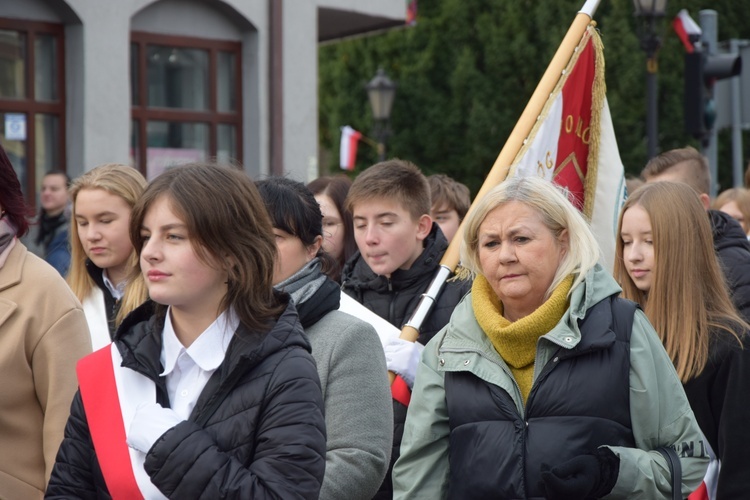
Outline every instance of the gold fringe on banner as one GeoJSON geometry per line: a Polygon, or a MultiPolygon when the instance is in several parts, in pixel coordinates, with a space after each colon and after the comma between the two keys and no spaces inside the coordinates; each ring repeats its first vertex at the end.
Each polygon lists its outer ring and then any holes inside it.
{"type": "Polygon", "coordinates": [[[584,189],[584,208],[583,213],[587,219],[591,221],[596,194],[600,144],[601,136],[601,115],[606,97],[605,64],[602,41],[598,31],[592,26],[587,30],[590,32],[595,52],[595,74],[592,91],[591,136],[584,189]]]}

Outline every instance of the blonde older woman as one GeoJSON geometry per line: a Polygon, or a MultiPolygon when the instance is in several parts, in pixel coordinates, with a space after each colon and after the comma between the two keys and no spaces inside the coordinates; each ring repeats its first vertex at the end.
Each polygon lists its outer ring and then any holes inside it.
{"type": "Polygon", "coordinates": [[[670,447],[678,450],[682,473],[682,497],[698,487],[707,465],[702,438],[674,367],[644,314],[630,302],[615,298],[622,290],[599,264],[599,248],[584,218],[552,184],[537,178],[512,178],[489,192],[467,218],[461,253],[463,265],[476,276],[471,291],[456,308],[448,325],[426,345],[416,379],[399,460],[394,467],[394,498],[638,498],[672,498],[672,476],[659,448],[670,447]]]}

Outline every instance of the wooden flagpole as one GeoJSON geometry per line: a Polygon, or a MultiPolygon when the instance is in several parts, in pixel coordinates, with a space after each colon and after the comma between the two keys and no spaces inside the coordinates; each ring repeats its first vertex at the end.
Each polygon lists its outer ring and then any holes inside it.
{"type": "MultiPolygon", "coordinates": [[[[544,106],[588,27],[601,0],[587,0],[576,16],[520,117],[494,163],[484,182],[467,212],[467,216],[473,211],[478,202],[486,193],[505,179],[512,162],[524,144],[542,111],[544,106]]],[[[421,325],[429,313],[446,280],[455,270],[459,262],[460,237],[454,237],[441,260],[440,269],[421,299],[413,314],[401,330],[400,338],[415,342],[418,336],[421,325]]],[[[395,378],[395,373],[389,372],[391,384],[395,378]]],[[[463,221],[456,234],[462,234],[463,221]]]]}

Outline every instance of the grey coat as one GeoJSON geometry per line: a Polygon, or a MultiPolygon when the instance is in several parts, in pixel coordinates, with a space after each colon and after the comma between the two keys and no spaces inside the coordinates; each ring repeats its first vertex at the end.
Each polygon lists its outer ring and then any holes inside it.
{"type": "Polygon", "coordinates": [[[327,435],[326,470],[320,494],[320,500],[370,500],[377,491],[387,471],[390,459],[393,421],[391,399],[384,353],[379,337],[372,326],[351,315],[338,311],[331,311],[305,330],[312,346],[312,355],[316,362],[324,400],[327,435]]]}

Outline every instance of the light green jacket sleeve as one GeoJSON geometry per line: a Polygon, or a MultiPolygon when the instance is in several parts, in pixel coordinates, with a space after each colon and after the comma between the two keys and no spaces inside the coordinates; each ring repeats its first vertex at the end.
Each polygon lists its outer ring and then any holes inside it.
{"type": "Polygon", "coordinates": [[[660,340],[643,312],[638,310],[635,316],[630,344],[630,409],[635,448],[611,447],[612,451],[620,457],[619,479],[606,499],[642,498],[671,500],[671,478],[666,461],[656,449],[661,446],[672,446],[680,458],[682,470],[682,496],[686,497],[699,486],[708,464],[703,438],[675,369],[660,340]]]}
{"type": "Polygon", "coordinates": [[[449,443],[449,425],[444,386],[444,373],[437,370],[438,351],[445,329],[428,343],[424,351],[416,376],[416,380],[408,410],[399,459],[395,463],[392,476],[394,492],[393,496],[394,500],[402,499],[415,500],[438,500],[446,497],[449,477],[448,447],[449,443]]]}

